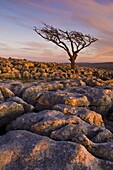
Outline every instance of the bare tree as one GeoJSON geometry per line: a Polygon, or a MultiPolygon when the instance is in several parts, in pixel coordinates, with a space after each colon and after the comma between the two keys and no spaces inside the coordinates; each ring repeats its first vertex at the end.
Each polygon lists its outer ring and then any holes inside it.
{"type": "Polygon", "coordinates": [[[75,61],[77,57],[79,52],[83,49],[87,47],[94,42],[98,40],[97,39],[89,35],[81,33],[82,32],[72,31],[64,31],[60,29],[55,28],[52,26],[48,25],[44,23],[44,27],[42,28],[38,28],[35,26],[33,30],[39,35],[43,38],[47,40],[52,42],[66,51],[69,57],[69,59],[71,62],[71,68],[74,69],[75,67],[75,61]]]}

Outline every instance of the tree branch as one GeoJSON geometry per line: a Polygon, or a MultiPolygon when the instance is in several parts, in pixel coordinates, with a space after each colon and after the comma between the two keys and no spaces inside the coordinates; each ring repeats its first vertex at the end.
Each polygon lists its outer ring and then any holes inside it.
{"type": "Polygon", "coordinates": [[[55,44],[66,51],[68,54],[70,58],[75,57],[76,60],[76,55],[74,55],[78,53],[78,52],[92,44],[93,42],[97,41],[97,39],[89,35],[81,33],[82,32],[72,31],[64,31],[60,29],[57,29],[44,23],[43,22],[44,26],[42,29],[35,27],[34,26],[34,31],[43,38],[54,43],[55,44]],[[69,43],[71,47],[71,52],[68,46],[68,42],[69,43]],[[67,44],[66,42],[67,40],[67,44]]]}

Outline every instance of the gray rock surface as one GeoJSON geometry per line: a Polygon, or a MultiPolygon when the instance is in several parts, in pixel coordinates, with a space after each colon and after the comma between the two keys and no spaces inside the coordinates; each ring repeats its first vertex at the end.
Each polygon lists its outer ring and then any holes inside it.
{"type": "Polygon", "coordinates": [[[19,117],[8,126],[7,128],[8,132],[10,130],[19,130],[23,129],[24,130],[28,130],[32,132],[50,137],[53,139],[58,140],[72,140],[74,136],[82,133],[87,135],[95,142],[102,142],[111,141],[109,140],[113,139],[113,134],[108,130],[105,127],[101,126],[92,125],[82,120],[82,119],[75,115],[66,115],[59,111],[53,110],[46,110],[36,113],[28,113],[23,115],[19,117]]]}
{"type": "Polygon", "coordinates": [[[8,101],[12,101],[22,105],[24,109],[24,111],[25,113],[30,112],[32,112],[34,109],[34,107],[30,104],[27,103],[20,98],[18,97],[12,97],[6,100],[8,101]]]}
{"type": "Polygon", "coordinates": [[[74,70],[71,70],[69,64],[47,63],[42,63],[29,61],[21,59],[13,59],[11,58],[7,59],[0,57],[0,136],[0,169],[3,170],[47,170],[96,170],[113,170],[113,70],[109,71],[102,69],[84,67],[78,67],[74,70]]]}
{"type": "Polygon", "coordinates": [[[99,170],[109,170],[113,168],[113,162],[108,161],[99,159],[90,154],[82,145],[76,143],[61,141],[54,141],[46,137],[40,136],[27,131],[21,131],[23,130],[19,131],[11,131],[6,134],[5,135],[0,137],[0,169],[3,170],[21,170],[19,169],[26,170],[57,170],[72,170],[70,169],[77,170],[83,170],[87,169],[94,170],[94,169],[99,170]]]}
{"type": "Polygon", "coordinates": [[[89,106],[89,102],[86,96],[82,94],[76,93],[71,93],[63,91],[59,91],[61,90],[54,92],[50,91],[46,92],[44,92],[38,99],[36,103],[35,108],[38,112],[39,111],[47,109],[52,109],[52,107],[56,104],[66,104],[72,106],[87,106],[85,107],[89,106]]]}
{"type": "Polygon", "coordinates": [[[53,109],[60,111],[67,115],[75,115],[79,117],[83,120],[92,125],[101,125],[99,126],[103,125],[103,120],[101,115],[96,112],[90,110],[84,107],[75,107],[67,105],[62,104],[58,104],[54,106],[53,109]]]}
{"type": "Polygon", "coordinates": [[[113,161],[113,139],[111,142],[103,143],[98,143],[100,144],[95,143],[90,140],[83,134],[82,135],[78,134],[80,135],[74,137],[76,138],[72,140],[81,144],[86,147],[87,150],[95,156],[102,159],[113,161]]]}
{"type": "Polygon", "coordinates": [[[85,94],[83,95],[87,96],[89,103],[90,103],[89,106],[90,109],[96,111],[97,113],[101,113],[104,117],[105,116],[111,107],[112,105],[112,98],[111,96],[113,95],[109,95],[113,92],[111,91],[110,90],[108,94],[107,91],[104,90],[106,89],[94,88],[86,86],[82,87],[84,86],[81,87],[76,87],[68,89],[67,91],[75,93],[85,94]]]}
{"type": "Polygon", "coordinates": [[[12,91],[5,87],[0,87],[0,90],[5,100],[9,98],[14,96],[14,93],[12,91]]]}
{"type": "Polygon", "coordinates": [[[22,105],[12,101],[8,101],[10,102],[5,102],[1,104],[0,105],[0,127],[3,125],[7,125],[5,124],[11,123],[11,121],[15,119],[24,113],[24,109],[22,105]]]}

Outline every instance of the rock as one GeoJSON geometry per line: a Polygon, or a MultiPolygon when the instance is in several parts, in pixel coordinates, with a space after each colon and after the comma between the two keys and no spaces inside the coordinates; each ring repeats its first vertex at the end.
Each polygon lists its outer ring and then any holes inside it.
{"type": "Polygon", "coordinates": [[[27,87],[24,89],[23,90],[22,96],[23,100],[24,100],[29,103],[35,105],[35,103],[34,99],[35,101],[38,97],[36,96],[42,92],[49,90],[63,89],[62,88],[64,87],[63,84],[57,81],[53,81],[55,82],[44,83],[40,83],[40,85],[38,84],[32,84],[32,85],[27,87]],[[32,98],[33,100],[34,102],[32,102],[32,98]],[[31,100],[32,103],[30,103],[31,100]]]}
{"type": "Polygon", "coordinates": [[[5,100],[9,98],[14,96],[14,93],[12,91],[5,87],[0,87],[0,90],[5,100]]]}
{"type": "Polygon", "coordinates": [[[59,81],[64,85],[65,89],[67,87],[71,87],[69,86],[73,87],[80,86],[85,86],[86,84],[81,78],[78,78],[74,79],[65,79],[65,81],[60,80],[62,81],[59,81]]]}
{"type": "Polygon", "coordinates": [[[107,120],[105,120],[105,126],[108,130],[109,128],[109,132],[110,130],[113,134],[113,121],[107,120]]]}
{"type": "Polygon", "coordinates": [[[34,63],[29,61],[24,64],[26,68],[27,66],[28,70],[30,67],[34,67],[34,63]]]}
{"type": "Polygon", "coordinates": [[[4,125],[8,125],[6,124],[11,123],[12,120],[16,119],[16,118],[24,113],[24,109],[22,105],[12,101],[8,101],[10,102],[5,102],[1,104],[0,105],[0,127],[4,125]]]}
{"type": "Polygon", "coordinates": [[[28,104],[20,98],[18,97],[12,97],[7,100],[8,101],[12,101],[22,105],[24,109],[24,111],[25,113],[30,112],[31,112],[35,109],[34,108],[31,104],[28,104]]]}
{"type": "Polygon", "coordinates": [[[35,133],[51,137],[52,139],[59,140],[72,140],[74,136],[80,133],[83,133],[87,135],[95,142],[103,142],[110,141],[113,137],[112,133],[104,127],[91,125],[82,120],[78,117],[75,115],[64,115],[62,112],[54,110],[46,110],[36,113],[27,113],[19,117],[10,124],[7,128],[8,132],[10,130],[28,130],[35,133]]]}
{"type": "Polygon", "coordinates": [[[70,124],[69,123],[66,125],[60,128],[55,130],[52,132],[51,132],[50,136],[52,139],[59,140],[64,140],[62,141],[67,140],[72,141],[75,136],[79,134],[83,134],[87,135],[90,139],[97,143],[101,142],[105,142],[109,141],[113,139],[113,134],[108,130],[103,127],[96,126],[92,126],[79,119],[77,119],[78,121],[78,123],[74,123],[74,122],[70,124]]]}
{"type": "Polygon", "coordinates": [[[102,116],[105,116],[109,110],[112,104],[112,100],[109,95],[107,95],[103,89],[89,87],[87,86],[82,86],[78,87],[71,88],[67,91],[71,92],[76,93],[85,94],[83,95],[87,96],[89,103],[90,103],[89,106],[90,109],[96,111],[98,113],[102,114],[102,116]]]}
{"type": "MultiPolygon", "coordinates": [[[[65,125],[70,124],[79,124],[79,118],[75,116],[76,117],[69,117],[65,116],[65,117],[63,116],[62,118],[62,114],[60,115],[59,113],[59,117],[57,114],[57,116],[53,115],[55,116],[51,116],[49,115],[44,117],[43,120],[40,121],[33,125],[32,126],[31,128],[33,132],[37,133],[38,134],[47,135],[45,136],[50,136],[50,133],[55,130],[59,129],[63,127],[65,127],[65,125]]],[[[52,112],[54,113],[55,111],[50,112],[52,113],[52,112]]]]}
{"type": "MultiPolygon", "coordinates": [[[[20,129],[27,130],[40,134],[44,134],[48,136],[49,136],[49,135],[51,131],[61,127],[66,123],[66,121],[68,122],[69,120],[65,120],[64,115],[63,113],[58,111],[52,110],[44,110],[46,111],[42,111],[37,113],[28,113],[23,115],[19,117],[14,121],[12,122],[8,128],[8,130],[20,129]]],[[[76,121],[77,123],[77,120],[71,120],[74,122],[76,121]]]]}
{"type": "Polygon", "coordinates": [[[24,87],[24,85],[20,82],[15,82],[11,83],[11,84],[9,88],[10,88],[10,89],[15,95],[20,96],[21,96],[22,91],[24,87]]]}
{"type": "MultiPolygon", "coordinates": [[[[28,102],[30,97],[29,96],[29,95],[32,96],[36,93],[40,91],[41,90],[43,90],[41,86],[42,85],[31,85],[29,88],[29,86],[25,88],[22,94],[22,99],[27,102],[28,102]]],[[[32,101],[31,98],[30,100],[32,101]]]]}
{"type": "MultiPolygon", "coordinates": [[[[100,129],[100,132],[98,131],[98,133],[91,140],[96,143],[103,143],[103,142],[107,142],[113,140],[113,134],[108,129],[100,129]]],[[[93,129],[93,132],[95,129],[93,129]]],[[[96,129],[96,132],[97,132],[97,129],[96,129]]],[[[99,129],[98,129],[99,130],[99,129]]]]}
{"type": "Polygon", "coordinates": [[[22,169],[23,170],[46,170],[44,169],[53,170],[65,170],[72,170],[70,169],[79,170],[83,170],[87,169],[94,170],[94,169],[101,170],[99,169],[104,170],[104,169],[108,170],[113,168],[113,163],[109,161],[99,159],[90,154],[83,146],[76,143],[59,141],[54,141],[46,137],[40,136],[27,131],[11,131],[6,134],[5,135],[0,137],[0,169],[3,170],[12,170],[10,169],[18,170],[22,169]]]}
{"type": "Polygon", "coordinates": [[[28,71],[24,71],[22,74],[22,77],[28,79],[30,79],[30,73],[28,71]]]}
{"type": "Polygon", "coordinates": [[[51,132],[50,136],[52,139],[66,141],[72,141],[72,140],[77,134],[81,133],[88,134],[89,130],[88,127],[89,129],[88,125],[84,124],[86,125],[81,124],[79,120],[79,122],[75,124],[69,124],[64,126],[57,130],[55,130],[52,132],[51,132]]]}
{"type": "MultiPolygon", "coordinates": [[[[83,82],[84,82],[83,85],[86,84],[89,86],[93,86],[93,87],[98,85],[99,86],[103,85],[106,83],[110,85],[111,86],[113,86],[113,83],[108,81],[113,78],[113,71],[111,70],[111,71],[94,68],[86,67],[85,66],[83,67],[77,66],[75,70],[70,69],[70,65],[68,64],[49,63],[42,63],[38,62],[28,61],[24,59],[16,59],[10,58],[12,59],[8,59],[1,57],[0,58],[0,77],[1,79],[6,78],[4,79],[11,78],[17,78],[21,79],[22,78],[29,79],[33,79],[37,80],[39,79],[50,80],[54,79],[55,80],[63,79],[67,78],[71,80],[72,79],[77,80],[75,79],[82,78],[83,82]]],[[[111,68],[112,70],[112,65],[111,63],[111,68]]],[[[92,66],[90,65],[88,64],[88,66],[92,66]]],[[[110,66],[110,65],[108,66],[109,68],[110,66]]]]}
{"type": "Polygon", "coordinates": [[[97,144],[88,139],[84,134],[80,135],[79,135],[74,138],[73,141],[77,142],[81,144],[86,147],[87,150],[95,156],[101,159],[103,159],[113,161],[113,141],[105,143],[99,143],[97,144]]]}
{"type": "Polygon", "coordinates": [[[47,109],[51,109],[54,105],[59,104],[66,104],[72,106],[88,106],[89,104],[87,97],[81,94],[77,93],[68,93],[64,91],[60,91],[60,90],[56,92],[44,92],[38,99],[36,103],[35,109],[38,111],[44,110],[47,109]]]}
{"type": "Polygon", "coordinates": [[[113,146],[113,79],[113,70],[109,71],[101,69],[84,67],[77,66],[75,70],[71,69],[69,64],[48,63],[34,62],[23,59],[14,59],[10,58],[8,59],[0,57],[0,136],[0,170],[12,170],[10,169],[18,170],[47,170],[45,169],[54,170],[52,169],[59,170],[70,169],[77,170],[95,170],[93,169],[102,170],[106,169],[110,170],[113,169],[113,146]],[[19,82],[16,78],[21,79],[19,82]],[[10,131],[6,135],[6,131],[10,131]]]}
{"type": "Polygon", "coordinates": [[[62,104],[58,104],[54,106],[53,109],[60,111],[67,115],[75,115],[79,117],[83,120],[87,122],[88,123],[92,124],[93,125],[102,126],[104,124],[103,121],[102,116],[99,114],[95,112],[90,110],[83,107],[74,107],[67,105],[62,104]]]}
{"type": "Polygon", "coordinates": [[[3,95],[1,91],[0,92],[0,104],[4,102],[5,101],[3,95]]]}

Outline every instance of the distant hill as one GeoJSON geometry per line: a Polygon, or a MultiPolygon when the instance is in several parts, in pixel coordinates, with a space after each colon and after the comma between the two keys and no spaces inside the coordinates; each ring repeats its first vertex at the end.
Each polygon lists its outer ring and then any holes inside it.
{"type": "Polygon", "coordinates": [[[89,67],[93,67],[101,69],[113,70],[113,62],[104,62],[102,63],[77,63],[78,66],[84,66],[89,67]]]}

